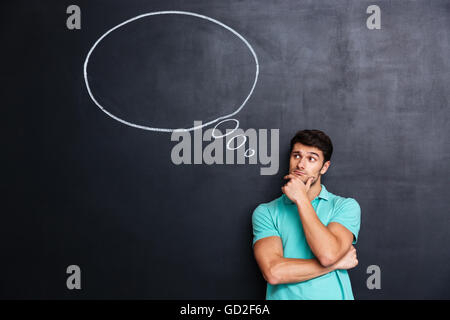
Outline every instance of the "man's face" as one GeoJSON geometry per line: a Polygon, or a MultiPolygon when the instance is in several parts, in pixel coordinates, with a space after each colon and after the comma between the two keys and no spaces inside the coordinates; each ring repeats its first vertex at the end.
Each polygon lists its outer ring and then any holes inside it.
{"type": "Polygon", "coordinates": [[[315,147],[307,146],[300,143],[296,143],[293,148],[291,152],[290,159],[289,173],[296,175],[301,178],[301,179],[305,184],[309,178],[313,176],[313,180],[311,186],[315,184],[318,181],[320,181],[320,176],[326,172],[330,164],[330,160],[324,163],[324,159],[323,152],[319,149],[315,147]]]}

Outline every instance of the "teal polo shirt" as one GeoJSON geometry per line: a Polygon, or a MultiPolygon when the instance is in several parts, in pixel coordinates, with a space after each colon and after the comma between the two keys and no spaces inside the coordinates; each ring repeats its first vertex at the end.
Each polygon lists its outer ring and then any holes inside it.
{"type": "MultiPolygon", "coordinates": [[[[284,194],[271,202],[261,204],[255,209],[252,215],[253,233],[253,247],[257,240],[275,235],[281,238],[285,258],[311,259],[315,257],[307,243],[297,206],[284,194]]],[[[306,299],[319,300],[354,300],[349,276],[347,270],[337,270],[309,280],[296,283],[273,285],[267,283],[266,300],[302,300],[306,299]]],[[[321,183],[321,192],[311,203],[321,222],[326,226],[331,222],[336,222],[341,224],[354,234],[353,245],[357,242],[360,225],[360,218],[361,210],[357,201],[352,198],[346,198],[332,194],[321,183]]]]}

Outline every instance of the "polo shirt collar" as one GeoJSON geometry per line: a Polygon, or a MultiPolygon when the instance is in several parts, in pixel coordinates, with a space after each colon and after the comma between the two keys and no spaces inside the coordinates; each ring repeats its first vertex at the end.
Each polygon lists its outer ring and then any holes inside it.
{"type": "MultiPolygon", "coordinates": [[[[325,200],[329,200],[329,193],[323,184],[321,184],[321,191],[317,197],[314,200],[318,198],[324,199],[325,200]]],[[[283,193],[284,202],[287,204],[295,204],[283,193]]]]}

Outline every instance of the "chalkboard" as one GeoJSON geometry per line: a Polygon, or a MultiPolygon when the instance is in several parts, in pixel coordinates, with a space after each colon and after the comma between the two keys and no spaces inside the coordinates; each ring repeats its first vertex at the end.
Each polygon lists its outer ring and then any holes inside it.
{"type": "Polygon", "coordinates": [[[299,129],[320,129],[331,137],[334,148],[330,167],[321,181],[330,193],[356,199],[361,207],[361,228],[357,245],[359,265],[349,271],[355,299],[449,299],[450,234],[448,177],[450,170],[449,122],[450,78],[450,3],[446,1],[248,1],[113,1],[12,1],[2,6],[1,89],[4,123],[1,242],[2,252],[0,298],[11,299],[265,299],[266,283],[253,257],[251,215],[256,206],[279,197],[289,162],[289,141],[299,129]],[[68,289],[69,265],[81,269],[81,289],[68,289]],[[235,128],[254,131],[258,140],[220,137],[235,128]],[[370,266],[379,266],[381,287],[369,289],[370,266]],[[190,137],[190,149],[173,157],[181,136],[190,137]],[[204,156],[214,141],[214,162],[204,156]],[[376,22],[373,17],[372,4],[379,9],[376,22]]]}

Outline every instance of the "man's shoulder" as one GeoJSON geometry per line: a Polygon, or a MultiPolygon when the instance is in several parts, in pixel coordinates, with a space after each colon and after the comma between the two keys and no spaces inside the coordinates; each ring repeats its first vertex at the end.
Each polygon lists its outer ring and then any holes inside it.
{"type": "Polygon", "coordinates": [[[334,206],[339,206],[349,204],[354,204],[359,205],[356,199],[352,197],[347,197],[339,195],[337,195],[329,191],[327,191],[328,193],[328,199],[334,208],[334,206]]]}
{"type": "Polygon", "coordinates": [[[258,210],[265,210],[270,212],[271,213],[275,213],[282,203],[283,199],[283,196],[279,196],[279,197],[272,200],[268,202],[262,203],[261,203],[256,207],[255,211],[258,210]]]}
{"type": "Polygon", "coordinates": [[[330,206],[329,208],[336,214],[341,214],[345,212],[350,213],[350,212],[355,213],[361,212],[361,208],[358,202],[355,198],[342,196],[329,193],[330,194],[329,199],[330,206]]]}

